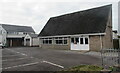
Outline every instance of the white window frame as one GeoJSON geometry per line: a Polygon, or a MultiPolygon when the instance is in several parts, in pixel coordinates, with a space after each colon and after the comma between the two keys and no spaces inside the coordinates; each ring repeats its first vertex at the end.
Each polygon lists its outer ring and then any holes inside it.
{"type": "Polygon", "coordinates": [[[68,44],[68,37],[56,37],[55,39],[54,37],[55,45],[69,45],[68,44]],[[61,40],[62,40],[62,43],[60,44],[55,42],[58,40],[58,41],[61,40]],[[65,44],[65,41],[66,39],[67,43],[65,44]],[[56,40],[56,38],[57,38],[57,39],[56,40]]]}
{"type": "Polygon", "coordinates": [[[50,45],[48,44],[53,44],[53,39],[51,38],[40,38],[40,40],[41,42],[39,43],[47,45],[47,44],[50,45]],[[44,41],[48,41],[48,43],[43,43],[44,41]],[[51,39],[52,42],[51,43],[49,42],[51,39]]]}

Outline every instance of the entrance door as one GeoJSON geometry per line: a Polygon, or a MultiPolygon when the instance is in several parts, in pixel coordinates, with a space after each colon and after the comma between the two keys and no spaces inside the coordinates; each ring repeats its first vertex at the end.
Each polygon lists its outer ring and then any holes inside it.
{"type": "Polygon", "coordinates": [[[89,50],[89,37],[72,37],[71,40],[71,50],[89,50]]]}
{"type": "Polygon", "coordinates": [[[30,46],[30,39],[26,39],[26,46],[30,46]]]}

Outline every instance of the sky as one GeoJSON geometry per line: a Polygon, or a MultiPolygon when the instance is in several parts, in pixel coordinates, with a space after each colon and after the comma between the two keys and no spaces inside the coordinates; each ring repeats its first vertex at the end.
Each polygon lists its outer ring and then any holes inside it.
{"type": "Polygon", "coordinates": [[[8,24],[17,25],[28,26],[32,26],[35,31],[37,34],[40,33],[40,32],[50,18],[51,17],[53,17],[69,13],[71,13],[84,10],[93,8],[102,6],[110,4],[113,4],[113,29],[116,30],[118,29],[118,17],[117,19],[118,14],[116,13],[118,13],[117,6],[119,4],[117,4],[119,0],[0,0],[0,24],[8,24]]]}

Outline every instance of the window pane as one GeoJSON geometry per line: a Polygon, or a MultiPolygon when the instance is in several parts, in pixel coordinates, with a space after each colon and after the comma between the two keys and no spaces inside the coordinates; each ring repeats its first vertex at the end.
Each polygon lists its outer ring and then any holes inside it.
{"type": "Polygon", "coordinates": [[[49,40],[49,44],[52,44],[52,40],[49,40]]]}
{"type": "Polygon", "coordinates": [[[75,42],[76,44],[79,43],[79,38],[75,38],[75,42]]]}
{"type": "Polygon", "coordinates": [[[83,42],[83,38],[80,38],[80,44],[85,44],[83,42]]]}
{"type": "Polygon", "coordinates": [[[88,38],[85,38],[85,44],[88,44],[88,38]]]}
{"type": "Polygon", "coordinates": [[[43,44],[45,44],[45,40],[43,40],[43,44]]]}
{"type": "Polygon", "coordinates": [[[63,44],[63,40],[56,40],[56,44],[63,44]]]}
{"type": "Polygon", "coordinates": [[[56,42],[57,45],[59,43],[57,39],[56,42]]]}
{"type": "Polygon", "coordinates": [[[71,42],[74,43],[74,38],[71,38],[71,42]]]}
{"type": "Polygon", "coordinates": [[[64,44],[67,44],[67,40],[64,40],[64,44]]]}
{"type": "Polygon", "coordinates": [[[45,44],[48,44],[48,40],[45,40],[45,44]]]}
{"type": "Polygon", "coordinates": [[[59,40],[59,44],[63,44],[63,41],[61,40],[59,40]]]}

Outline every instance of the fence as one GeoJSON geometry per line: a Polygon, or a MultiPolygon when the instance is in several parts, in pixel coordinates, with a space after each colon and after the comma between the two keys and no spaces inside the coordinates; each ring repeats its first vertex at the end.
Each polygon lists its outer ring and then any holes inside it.
{"type": "Polygon", "coordinates": [[[101,52],[102,64],[104,67],[115,66],[116,66],[120,65],[120,49],[103,49],[101,52]]]}

